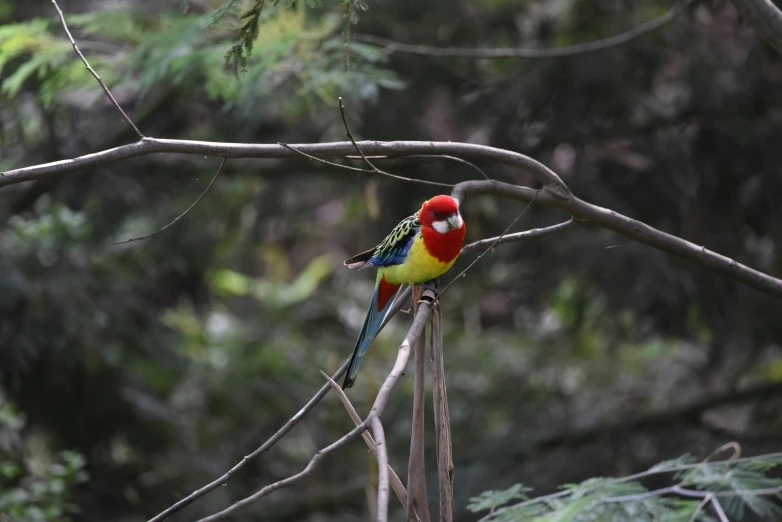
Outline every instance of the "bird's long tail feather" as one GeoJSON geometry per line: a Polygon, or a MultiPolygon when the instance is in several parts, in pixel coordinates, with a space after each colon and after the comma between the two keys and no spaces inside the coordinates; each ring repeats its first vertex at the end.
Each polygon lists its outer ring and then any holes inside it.
{"type": "Polygon", "coordinates": [[[383,275],[379,274],[371,303],[354,348],[343,385],[343,389],[350,388],[354,383],[363,358],[389,311],[395,296],[401,285],[389,284],[383,275]]]}

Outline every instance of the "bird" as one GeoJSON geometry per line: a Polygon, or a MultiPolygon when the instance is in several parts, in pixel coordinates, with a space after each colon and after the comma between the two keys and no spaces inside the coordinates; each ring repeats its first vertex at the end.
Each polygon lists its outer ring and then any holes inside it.
{"type": "Polygon", "coordinates": [[[437,278],[443,274],[452,266],[459,254],[464,240],[466,228],[464,221],[459,212],[459,201],[447,195],[437,195],[423,203],[419,211],[401,221],[378,246],[344,260],[344,265],[351,269],[378,268],[374,293],[353,351],[342,388],[346,389],[352,387],[364,356],[389,311],[393,298],[403,284],[421,284],[437,278]]]}

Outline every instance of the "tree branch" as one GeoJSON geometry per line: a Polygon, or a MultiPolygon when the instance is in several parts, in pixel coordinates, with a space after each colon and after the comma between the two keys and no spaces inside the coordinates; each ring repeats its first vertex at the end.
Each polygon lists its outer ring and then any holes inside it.
{"type": "Polygon", "coordinates": [[[770,0],[731,0],[738,12],[744,17],[760,38],[761,38],[778,53],[782,54],[782,11],[770,0]]]}
{"type": "MultiPolygon", "coordinates": [[[[425,392],[425,358],[426,350],[424,337],[420,336],[415,344],[415,359],[413,401],[413,413],[411,427],[410,452],[408,462],[408,475],[407,480],[409,496],[405,509],[405,520],[409,522],[415,520],[415,514],[419,512],[422,522],[430,522],[430,517],[427,497],[425,467],[425,410],[424,406],[425,392]]],[[[417,299],[413,299],[413,309],[417,308],[417,299]]]]}
{"type": "MultiPolygon", "coordinates": [[[[159,153],[180,153],[194,155],[207,155],[234,158],[289,158],[298,156],[302,152],[321,158],[330,159],[352,156],[356,150],[351,142],[339,142],[308,144],[257,144],[213,142],[152,138],[147,137],[134,143],[70,159],[5,171],[0,178],[0,188],[13,184],[73,172],[130,158],[159,153]]],[[[535,177],[544,185],[555,184],[547,192],[550,198],[570,198],[570,192],[560,178],[546,166],[524,155],[510,151],[481,145],[453,142],[406,141],[381,142],[377,141],[357,142],[366,155],[381,155],[391,157],[402,157],[425,154],[463,156],[486,160],[515,167],[535,177]]],[[[527,189],[532,197],[533,189],[527,189]]]]}
{"type": "Polygon", "coordinates": [[[437,462],[439,485],[439,521],[444,522],[453,522],[453,476],[454,466],[452,456],[452,446],[450,428],[450,421],[447,397],[443,356],[442,321],[442,313],[439,304],[435,303],[432,317],[431,340],[432,378],[433,392],[433,412],[435,429],[437,462]]]}
{"type": "Polygon", "coordinates": [[[367,173],[374,173],[402,181],[417,183],[422,184],[452,188],[454,184],[448,184],[416,179],[397,175],[376,169],[365,169],[337,163],[322,159],[298,150],[292,146],[280,142],[279,145],[285,147],[310,160],[318,162],[335,167],[343,169],[367,173]]]}
{"type": "MultiPolygon", "coordinates": [[[[272,492],[294,483],[311,474],[318,463],[324,456],[345,445],[363,433],[372,423],[374,418],[379,420],[386,405],[391,392],[403,374],[409,358],[412,344],[420,335],[431,314],[431,307],[429,303],[435,298],[432,290],[427,290],[425,294],[428,299],[421,302],[413,323],[399,349],[396,361],[390,373],[379,390],[374,403],[366,419],[352,430],[330,445],[316,452],[304,469],[296,474],[271,484],[240,500],[218,513],[202,518],[197,522],[212,522],[223,519],[234,512],[256,501],[272,492]]],[[[375,440],[382,436],[382,431],[375,431],[375,440]]],[[[386,481],[385,497],[387,502],[387,490],[388,482],[386,481]]],[[[323,386],[327,389],[331,386],[328,383],[323,386]]],[[[387,472],[387,459],[385,463],[387,472]]]]}
{"type": "Polygon", "coordinates": [[[376,443],[376,456],[378,463],[378,490],[377,513],[377,522],[388,522],[389,465],[387,448],[384,431],[381,420],[378,415],[373,415],[370,422],[376,443]]]}
{"type": "Polygon", "coordinates": [[[128,124],[136,133],[141,138],[145,138],[141,132],[127,115],[113,96],[103,80],[91,66],[85,57],[79,49],[66,23],[63,13],[56,0],[51,1],[57,11],[63,27],[72,46],[86,68],[98,82],[109,99],[128,124]]]}
{"type": "Polygon", "coordinates": [[[537,59],[571,56],[604,50],[624,44],[662,27],[673,21],[681,15],[692,0],[676,2],[674,7],[660,17],[650,20],[622,33],[596,41],[577,44],[571,46],[539,49],[531,48],[473,48],[439,47],[403,43],[376,36],[365,34],[354,35],[357,41],[383,46],[385,51],[440,57],[469,58],[473,59],[492,58],[514,58],[537,59]]]}
{"type": "MultiPolygon", "coordinates": [[[[329,383],[343,404],[355,426],[361,425],[361,419],[342,388],[324,372],[320,372],[329,383]]],[[[389,463],[388,467],[390,482],[392,488],[403,507],[407,504],[407,492],[399,477],[389,463]]],[[[377,446],[371,434],[365,431],[362,436],[370,451],[377,456],[377,446]]]]}
{"type": "MultiPolygon", "coordinates": [[[[307,404],[270,438],[254,451],[245,457],[227,472],[218,478],[179,501],[148,521],[149,522],[160,522],[175,512],[180,510],[225,483],[252,459],[264,453],[290,431],[328,392],[330,385],[327,383],[313,396],[307,404]]],[[[347,369],[350,360],[346,360],[332,377],[334,379],[341,377],[347,369]]]]}
{"type": "MultiPolygon", "coordinates": [[[[654,248],[670,253],[695,264],[712,270],[755,289],[778,298],[782,298],[782,280],[772,277],[717,253],[678,237],[656,229],[637,220],[632,219],[611,210],[588,203],[573,196],[567,200],[546,197],[548,192],[540,194],[537,200],[568,213],[578,220],[587,221],[654,248]]],[[[460,200],[468,195],[489,194],[529,202],[537,191],[493,180],[491,181],[468,181],[457,184],[451,195],[460,200]]]]}
{"type": "MultiPolygon", "coordinates": [[[[615,212],[586,202],[573,196],[562,180],[546,166],[527,156],[510,151],[481,145],[451,142],[396,141],[392,142],[365,141],[357,142],[365,155],[378,155],[397,157],[425,154],[432,154],[470,157],[516,167],[539,180],[547,189],[543,191],[492,180],[477,180],[458,183],[450,194],[461,202],[467,195],[488,194],[525,201],[535,198],[537,202],[560,209],[578,220],[587,221],[663,251],[673,254],[700,266],[711,269],[734,280],[778,298],[782,298],[782,280],[767,275],[719,254],[615,212]]],[[[248,144],[145,138],[135,143],[71,159],[11,170],[0,174],[0,188],[17,183],[71,172],[128,158],[163,152],[219,156],[233,158],[289,158],[298,156],[297,152],[278,144],[248,144]]],[[[338,158],[353,155],[355,151],[352,141],[327,143],[290,145],[299,151],[321,158],[338,158]]]]}
{"type": "Polygon", "coordinates": [[[531,229],[516,233],[503,235],[491,238],[479,240],[464,246],[459,255],[464,255],[483,250],[488,247],[492,247],[498,244],[519,241],[525,239],[544,236],[560,232],[575,227],[578,223],[572,218],[568,221],[547,227],[531,229]]]}

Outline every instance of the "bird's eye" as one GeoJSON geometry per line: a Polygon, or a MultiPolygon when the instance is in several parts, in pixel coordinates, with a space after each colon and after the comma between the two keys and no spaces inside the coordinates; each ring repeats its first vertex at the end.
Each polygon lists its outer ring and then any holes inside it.
{"type": "Polygon", "coordinates": [[[433,211],[434,216],[437,220],[441,220],[443,217],[443,215],[438,211],[433,211]]]}

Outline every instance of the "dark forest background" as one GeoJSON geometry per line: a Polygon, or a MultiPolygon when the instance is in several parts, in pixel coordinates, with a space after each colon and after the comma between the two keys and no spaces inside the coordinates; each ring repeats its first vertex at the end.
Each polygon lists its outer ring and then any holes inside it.
{"type": "MultiPolygon", "coordinates": [[[[170,154],[141,157],[77,173],[4,188],[0,196],[0,504],[26,510],[21,520],[143,521],[224,472],[279,428],[324,383],[318,369],[332,373],[349,354],[370,298],[374,275],[345,269],[340,261],[373,245],[438,190],[299,160],[230,160],[206,197],[183,221],[145,241],[114,245],[162,227],[196,200],[218,167],[220,159],[170,154]]],[[[80,47],[137,125],[150,136],[230,142],[313,142],[345,139],[336,99],[344,97],[353,132],[362,139],[462,141],[506,148],[532,156],[558,172],[575,194],[774,275],[782,274],[782,58],[754,36],[728,1],[695,2],[675,21],[634,41],[599,52],[552,59],[466,59],[383,53],[383,47],[361,43],[361,33],[434,46],[552,48],[605,38],[665,13],[673,3],[647,0],[373,0],[367,4],[265,5],[252,53],[238,76],[224,66],[224,56],[237,36],[235,10],[219,18],[220,1],[94,1],[60,2],[80,47]]],[[[746,456],[782,450],[782,306],[776,299],[599,228],[583,226],[566,233],[499,246],[453,286],[444,300],[446,365],[455,463],[456,521],[477,520],[465,507],[475,494],[521,482],[541,493],[591,477],[629,474],[688,452],[701,459],[727,441],[738,441],[746,456]]],[[[73,157],[130,142],[136,139],[70,48],[51,2],[0,2],[0,170],[73,157]]],[[[304,483],[279,491],[237,516],[236,521],[364,521],[377,465],[359,440],[327,458],[304,483]]],[[[194,520],[301,469],[313,453],[353,427],[338,400],[331,394],[288,437],[218,490],[171,520],[194,520]]],[[[349,398],[364,413],[387,372],[411,318],[400,314],[374,343],[349,398]]],[[[473,197],[463,207],[469,241],[500,234],[523,207],[489,197],[473,197]]],[[[392,464],[404,472],[409,441],[412,380],[406,377],[394,393],[384,416],[392,464]]],[[[442,160],[410,159],[382,164],[397,174],[447,183],[476,177],[472,169],[442,160]]],[[[533,205],[514,230],[549,225],[567,218],[555,210],[533,205]]],[[[489,177],[534,186],[514,168],[485,165],[489,177]]],[[[430,463],[430,499],[436,501],[436,471],[430,463]]]]}

